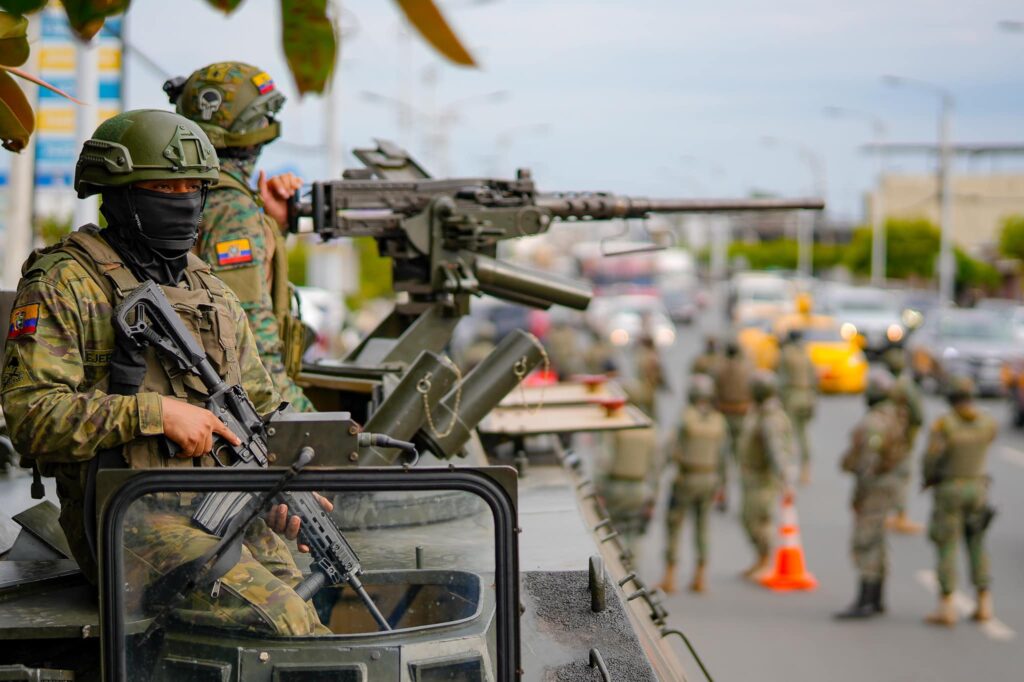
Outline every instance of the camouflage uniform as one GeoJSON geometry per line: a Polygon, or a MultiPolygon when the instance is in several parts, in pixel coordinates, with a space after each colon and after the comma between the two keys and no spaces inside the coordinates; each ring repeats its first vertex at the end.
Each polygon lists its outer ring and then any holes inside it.
{"type": "Polygon", "coordinates": [[[280,395],[298,411],[313,411],[313,406],[293,380],[300,367],[305,334],[301,322],[292,316],[286,245],[281,226],[264,211],[262,199],[251,187],[258,150],[278,136],[280,126],[272,117],[285,101],[270,77],[256,67],[235,62],[224,62],[210,65],[192,74],[173,96],[179,113],[197,122],[207,133],[221,157],[220,180],[210,189],[195,251],[235,293],[241,301],[256,341],[260,357],[280,395]],[[225,149],[253,147],[253,154],[231,158],[225,149]]]}
{"type": "MultiPolygon", "coordinates": [[[[202,407],[209,393],[198,377],[183,373],[152,346],[142,352],[143,371],[137,394],[111,392],[112,361],[119,349],[111,318],[116,307],[139,282],[116,250],[89,225],[52,247],[33,253],[23,267],[3,360],[0,395],[16,448],[35,461],[43,474],[56,478],[61,507],[60,523],[83,572],[94,582],[97,577],[91,542],[94,519],[86,516],[94,485],[92,474],[101,455],[131,468],[215,466],[212,457],[170,458],[165,451],[163,395],[202,407]]],[[[216,174],[217,158],[199,127],[176,115],[157,110],[122,113],[101,125],[83,151],[76,169],[75,185],[80,197],[146,179],[209,179],[216,174]],[[127,171],[115,177],[106,170],[111,162],[125,166],[125,147],[132,153],[127,171]],[[186,155],[175,160],[174,151],[186,155]]],[[[256,353],[255,343],[237,297],[195,256],[185,253],[184,268],[178,286],[160,286],[185,326],[199,340],[214,370],[230,384],[242,384],[260,413],[270,413],[280,400],[256,353]]],[[[306,635],[325,632],[312,608],[290,588],[301,577],[282,538],[259,524],[248,530],[242,560],[221,579],[221,597],[207,618],[222,625],[252,626],[268,632],[306,635]]],[[[194,495],[160,494],[158,508],[136,509],[124,538],[127,574],[147,580],[176,568],[219,540],[190,526],[194,495]]]]}
{"type": "Polygon", "coordinates": [[[708,404],[703,408],[691,405],[684,412],[678,434],[677,446],[673,454],[673,459],[677,466],[677,473],[673,483],[668,511],[667,526],[666,562],[671,566],[677,564],[679,536],[687,513],[692,512],[694,516],[694,544],[698,566],[706,565],[707,553],[707,531],[708,513],[719,485],[718,462],[727,441],[727,427],[724,417],[708,404]]]}
{"type": "Polygon", "coordinates": [[[571,325],[564,322],[556,322],[545,337],[545,343],[553,370],[557,372],[559,379],[563,381],[575,375],[582,374],[585,369],[584,362],[579,341],[579,332],[571,325]]]}
{"type": "Polygon", "coordinates": [[[810,450],[807,432],[808,423],[813,417],[815,404],[816,382],[816,373],[804,346],[796,341],[783,344],[779,365],[780,398],[795,432],[800,458],[802,476],[806,477],[809,471],[810,461],[810,450]]]}
{"type": "Polygon", "coordinates": [[[619,430],[608,435],[608,444],[611,450],[608,454],[609,465],[600,477],[600,491],[614,528],[623,535],[628,545],[645,532],[652,512],[655,493],[654,475],[657,470],[657,437],[655,428],[619,430]]]}
{"type": "Polygon", "coordinates": [[[792,427],[779,400],[773,396],[756,405],[745,417],[739,441],[738,452],[742,486],[742,508],[741,517],[744,528],[757,555],[757,563],[748,573],[753,574],[757,569],[766,565],[772,542],[774,511],[782,488],[788,488],[789,482],[788,468],[792,465],[794,445],[792,427]]]}
{"type": "Polygon", "coordinates": [[[987,451],[997,432],[997,425],[993,417],[973,410],[967,415],[954,410],[942,416],[933,424],[923,465],[924,479],[934,489],[933,507],[928,533],[937,550],[937,575],[942,594],[950,595],[956,586],[956,550],[962,533],[966,543],[970,564],[971,583],[980,591],[988,590],[990,581],[988,556],[984,547],[986,516],[988,508],[988,477],[986,473],[987,451]]]}
{"type": "MultiPolygon", "coordinates": [[[[884,352],[883,359],[897,377],[893,391],[893,401],[897,406],[906,449],[908,453],[912,452],[916,438],[924,419],[921,391],[909,370],[903,368],[903,348],[891,348],[884,352]],[[899,353],[900,358],[897,362],[889,355],[895,351],[899,353]]],[[[897,518],[904,520],[896,525],[896,529],[905,532],[919,532],[920,528],[906,519],[909,492],[912,474],[912,458],[908,457],[901,462],[898,471],[901,481],[896,504],[897,518]]]]}
{"type": "Polygon", "coordinates": [[[738,450],[745,417],[750,409],[752,402],[750,384],[753,368],[746,358],[739,353],[722,359],[714,376],[715,384],[715,408],[725,416],[729,435],[729,447],[724,450],[719,462],[719,476],[724,490],[728,484],[729,458],[736,464],[738,457],[738,450]]]}
{"type": "Polygon", "coordinates": [[[666,386],[666,382],[659,353],[653,343],[649,339],[641,343],[637,351],[636,369],[637,373],[636,383],[630,399],[650,416],[657,420],[656,403],[657,395],[660,390],[666,386]]]}

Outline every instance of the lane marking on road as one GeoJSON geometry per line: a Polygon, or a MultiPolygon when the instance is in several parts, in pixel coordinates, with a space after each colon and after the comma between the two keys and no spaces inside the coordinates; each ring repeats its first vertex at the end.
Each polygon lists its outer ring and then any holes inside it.
{"type": "Polygon", "coordinates": [[[1022,467],[1024,467],[1024,451],[1019,450],[1009,446],[1003,445],[999,451],[1004,460],[1022,467]]]}
{"type": "MultiPolygon", "coordinates": [[[[1016,632],[996,617],[989,621],[978,625],[980,630],[991,639],[1004,642],[1013,640],[1016,636],[1016,632]]],[[[976,607],[976,601],[957,589],[953,594],[953,606],[962,618],[970,618],[976,607]]],[[[939,592],[938,580],[934,571],[930,570],[919,570],[916,574],[917,581],[928,591],[935,595],[939,592]]]]}

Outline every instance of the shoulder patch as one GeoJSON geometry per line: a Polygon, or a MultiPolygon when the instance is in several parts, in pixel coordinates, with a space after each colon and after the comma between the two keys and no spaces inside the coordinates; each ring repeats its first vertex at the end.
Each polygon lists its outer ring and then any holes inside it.
{"type": "Polygon", "coordinates": [[[7,339],[10,340],[24,336],[34,334],[37,328],[40,305],[37,303],[18,307],[13,310],[10,317],[9,328],[7,339]]]}
{"type": "Polygon", "coordinates": [[[216,249],[218,265],[226,265],[248,263],[253,261],[253,257],[250,240],[247,238],[240,238],[216,243],[216,249]]]}

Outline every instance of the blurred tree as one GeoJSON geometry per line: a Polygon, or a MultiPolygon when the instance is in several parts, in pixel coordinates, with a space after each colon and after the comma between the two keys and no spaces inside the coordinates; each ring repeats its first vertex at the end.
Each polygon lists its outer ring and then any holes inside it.
{"type": "Polygon", "coordinates": [[[393,293],[392,288],[392,266],[390,258],[380,257],[375,239],[369,237],[353,238],[353,245],[358,255],[360,278],[360,285],[358,293],[349,297],[346,302],[351,309],[356,310],[363,306],[367,301],[377,298],[391,297],[393,293]]]}
{"type": "MultiPolygon", "coordinates": [[[[777,269],[796,270],[798,263],[798,243],[792,239],[779,239],[770,241],[754,242],[735,242],[730,245],[728,255],[730,261],[738,257],[745,259],[752,269],[777,269]]],[[[813,267],[818,272],[828,269],[842,262],[843,252],[841,247],[827,244],[815,244],[813,254],[813,267]]]]}
{"type": "Polygon", "coordinates": [[[1018,259],[1024,261],[1024,215],[1015,215],[1004,218],[1000,233],[999,246],[1000,253],[1008,257],[1018,259]]]}
{"type": "Polygon", "coordinates": [[[306,240],[301,238],[297,238],[288,246],[288,273],[289,279],[295,286],[306,286],[308,275],[309,246],[306,240]]]}

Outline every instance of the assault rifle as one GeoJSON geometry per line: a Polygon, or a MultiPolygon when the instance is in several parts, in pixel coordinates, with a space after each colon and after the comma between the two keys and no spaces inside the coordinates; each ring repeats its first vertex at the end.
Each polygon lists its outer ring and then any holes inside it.
{"type": "MultiPolygon", "coordinates": [[[[217,373],[193,334],[187,329],[159,286],[150,281],[132,291],[115,311],[115,324],[122,333],[141,348],[151,345],[174,361],[180,371],[197,375],[208,392],[206,408],[221,420],[241,441],[237,446],[215,435],[212,455],[219,467],[265,468],[269,466],[267,431],[267,420],[260,416],[242,386],[227,384],[217,373]]],[[[362,572],[359,558],[341,531],[313,493],[281,491],[275,501],[288,505],[289,513],[300,517],[299,542],[308,545],[313,559],[313,572],[294,590],[306,601],[326,584],[348,583],[364,603],[382,630],[389,630],[390,626],[362,585],[359,577],[362,572]]],[[[213,535],[224,536],[234,521],[252,502],[253,496],[243,491],[205,494],[193,516],[193,523],[213,535]]],[[[358,439],[359,445],[415,451],[412,444],[379,434],[361,433],[358,439]]]]}

